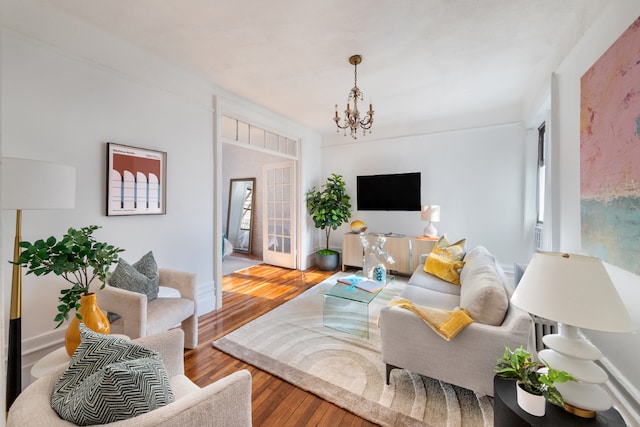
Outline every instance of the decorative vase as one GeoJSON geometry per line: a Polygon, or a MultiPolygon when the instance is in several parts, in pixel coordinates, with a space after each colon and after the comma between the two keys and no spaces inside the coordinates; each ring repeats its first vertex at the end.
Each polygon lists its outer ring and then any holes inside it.
{"type": "Polygon", "coordinates": [[[386,281],[387,269],[385,264],[389,264],[394,263],[393,258],[383,250],[386,244],[386,237],[379,235],[369,235],[361,234],[360,237],[362,245],[364,249],[363,268],[363,276],[371,280],[374,280],[384,284],[386,281]]]}
{"type": "Polygon", "coordinates": [[[79,323],[82,321],[89,328],[98,333],[106,334],[110,334],[110,325],[106,315],[102,312],[98,306],[95,292],[85,295],[81,295],[80,302],[80,307],[78,312],[82,317],[81,321],[74,315],[68,326],[65,336],[65,347],[69,356],[72,356],[80,342],[80,338],[79,323]]]}
{"type": "Polygon", "coordinates": [[[532,415],[540,417],[545,415],[545,411],[546,401],[545,397],[541,395],[535,395],[525,390],[520,384],[521,383],[516,382],[517,400],[518,405],[526,412],[532,415]]]}

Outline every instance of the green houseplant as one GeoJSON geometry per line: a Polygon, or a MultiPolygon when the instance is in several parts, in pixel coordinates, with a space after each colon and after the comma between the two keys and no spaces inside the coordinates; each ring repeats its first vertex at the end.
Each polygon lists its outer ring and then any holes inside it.
{"type": "Polygon", "coordinates": [[[104,287],[110,266],[118,260],[118,254],[124,250],[107,243],[96,241],[92,233],[100,227],[93,225],[78,229],[70,228],[59,240],[52,236],[46,239],[39,239],[32,243],[25,241],[19,242],[22,251],[16,263],[27,268],[27,274],[42,276],[52,273],[63,278],[73,286],[60,290],[58,313],[55,317],[56,329],[69,319],[69,312],[74,309],[76,313],[67,330],[65,345],[68,353],[72,354],[80,340],[78,324],[81,319],[92,329],[104,333],[109,333],[109,324],[105,316],[96,305],[95,293],[90,292],[90,286],[94,279],[98,279],[102,284],[100,290],[104,287]]]}
{"type": "Polygon", "coordinates": [[[333,174],[327,178],[326,183],[322,185],[322,189],[311,188],[306,194],[306,204],[308,211],[314,222],[315,227],[325,231],[326,241],[325,249],[322,249],[316,252],[316,263],[322,270],[333,270],[338,266],[339,253],[329,249],[329,239],[331,230],[335,230],[342,224],[347,222],[351,216],[351,210],[350,197],[346,192],[346,185],[341,175],[333,174]]]}
{"type": "MultiPolygon", "coordinates": [[[[504,355],[497,360],[497,364],[495,369],[497,376],[506,379],[515,380],[517,385],[525,391],[533,395],[543,397],[542,415],[544,415],[544,399],[555,405],[562,407],[564,406],[564,402],[560,393],[553,384],[557,383],[561,383],[574,380],[571,374],[551,368],[549,365],[544,365],[532,360],[529,352],[521,346],[513,351],[509,347],[505,347],[504,355]]],[[[523,406],[519,398],[518,403],[523,406]]],[[[524,406],[523,409],[528,410],[524,406]]]]}

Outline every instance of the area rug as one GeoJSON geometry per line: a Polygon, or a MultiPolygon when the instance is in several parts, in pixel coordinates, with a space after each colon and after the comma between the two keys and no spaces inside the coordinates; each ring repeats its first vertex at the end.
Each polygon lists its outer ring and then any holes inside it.
{"type": "Polygon", "coordinates": [[[264,370],[370,421],[384,426],[487,427],[493,426],[493,399],[453,385],[398,369],[392,371],[391,384],[385,385],[385,368],[380,351],[380,337],[377,325],[378,312],[406,285],[406,280],[397,279],[380,293],[369,306],[369,339],[323,327],[323,295],[343,273],[338,273],[292,300],[214,342],[213,346],[237,358],[264,370]]]}
{"type": "Polygon", "coordinates": [[[231,255],[226,255],[222,263],[222,276],[227,275],[262,263],[262,260],[256,260],[248,258],[231,255]]]}

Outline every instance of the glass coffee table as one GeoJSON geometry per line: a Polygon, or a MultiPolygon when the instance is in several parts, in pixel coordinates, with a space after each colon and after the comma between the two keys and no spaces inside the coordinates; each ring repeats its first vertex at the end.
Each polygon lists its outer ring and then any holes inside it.
{"type": "MultiPolygon", "coordinates": [[[[349,285],[338,282],[324,294],[323,315],[323,326],[365,338],[369,338],[369,305],[384,289],[384,288],[376,292],[368,292],[349,285]]],[[[387,275],[386,280],[385,289],[394,280],[394,276],[387,275]]]]}

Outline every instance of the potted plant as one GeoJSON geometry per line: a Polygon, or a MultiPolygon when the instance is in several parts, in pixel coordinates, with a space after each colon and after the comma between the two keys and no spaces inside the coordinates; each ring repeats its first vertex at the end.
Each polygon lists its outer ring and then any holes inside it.
{"type": "Polygon", "coordinates": [[[325,231],[326,239],[325,249],[318,250],[315,255],[316,263],[321,270],[334,270],[338,266],[339,260],[339,253],[329,249],[329,239],[331,230],[335,230],[342,224],[347,222],[351,216],[351,210],[350,197],[346,192],[346,185],[341,175],[332,174],[322,186],[322,191],[313,187],[306,194],[306,205],[309,213],[314,221],[315,227],[325,231]]]}
{"type": "Polygon", "coordinates": [[[52,236],[45,240],[39,239],[32,243],[25,241],[19,242],[19,246],[23,249],[16,264],[22,265],[28,269],[26,274],[41,276],[51,273],[61,277],[71,284],[71,287],[60,291],[59,303],[57,307],[58,313],[54,319],[57,323],[56,329],[68,319],[70,310],[76,310],[76,315],[72,320],[68,327],[65,339],[65,344],[68,353],[72,354],[80,340],[78,326],[79,321],[83,320],[88,327],[99,332],[109,333],[109,324],[105,315],[97,307],[94,293],[90,292],[90,286],[94,279],[98,279],[102,283],[100,290],[105,286],[105,281],[109,273],[109,267],[118,260],[118,254],[124,250],[109,244],[96,241],[92,233],[100,227],[93,225],[79,229],[69,228],[66,234],[59,240],[52,236]]]}
{"type": "Polygon", "coordinates": [[[503,355],[497,362],[495,370],[499,377],[516,381],[518,403],[521,408],[532,415],[541,416],[545,415],[545,399],[556,406],[564,407],[564,402],[560,393],[553,384],[574,380],[570,373],[553,369],[548,365],[543,365],[532,360],[530,353],[521,346],[513,351],[507,346],[503,355]]]}

